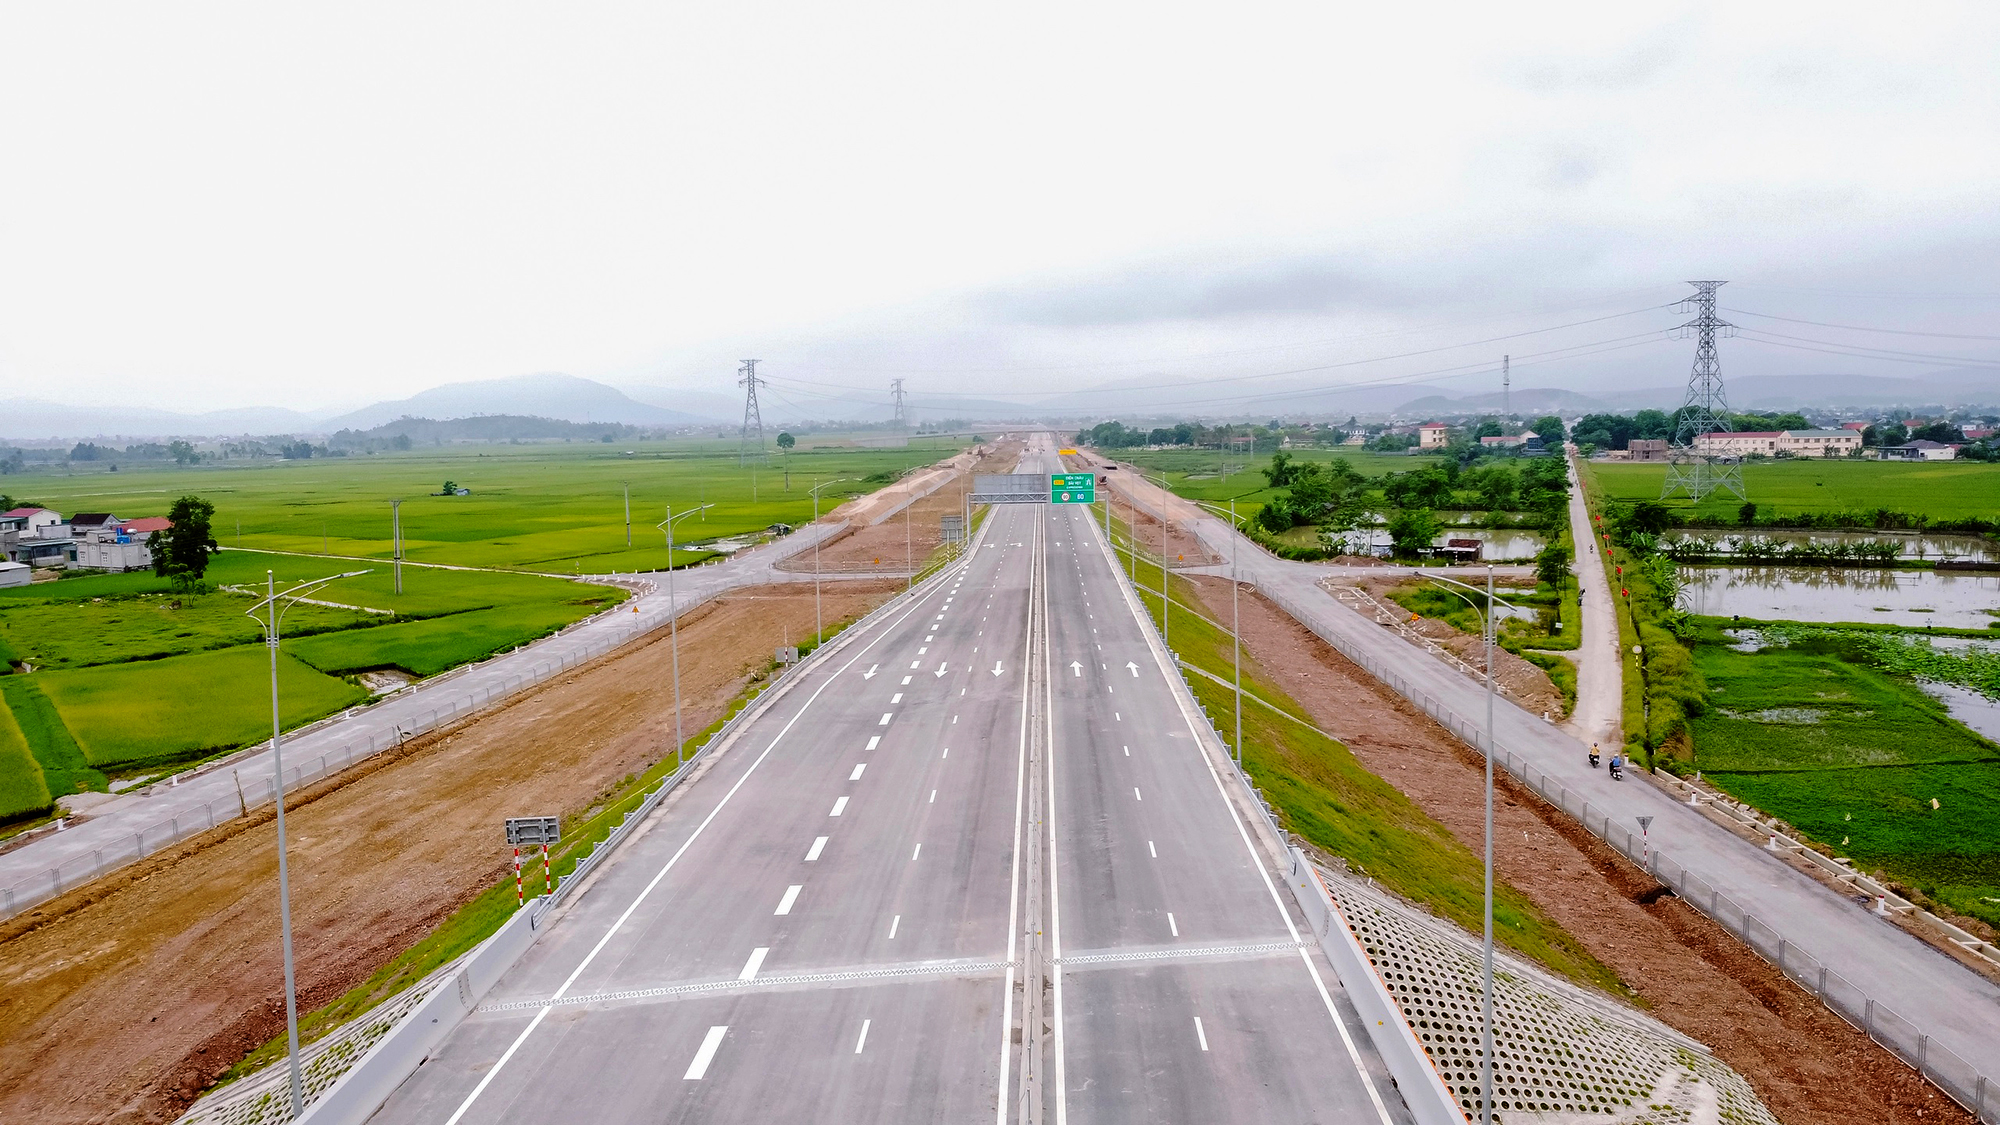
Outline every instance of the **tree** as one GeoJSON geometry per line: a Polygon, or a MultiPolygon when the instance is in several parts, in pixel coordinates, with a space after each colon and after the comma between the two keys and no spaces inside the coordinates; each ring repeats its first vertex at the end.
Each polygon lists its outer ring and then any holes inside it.
{"type": "Polygon", "coordinates": [[[194,463],[199,459],[199,455],[191,443],[177,439],[168,443],[167,449],[169,454],[176,463],[184,465],[194,463]]]}
{"type": "Polygon", "coordinates": [[[1738,520],[1740,525],[1747,526],[1754,524],[1759,507],[1753,502],[1746,502],[1738,508],[1738,520]]]}
{"type": "Polygon", "coordinates": [[[1565,428],[1560,418],[1550,414],[1537,419],[1530,428],[1535,433],[1542,438],[1545,443],[1552,446],[1561,444],[1565,434],[1565,428]]]}
{"type": "Polygon", "coordinates": [[[1461,478],[1460,485],[1478,492],[1482,506],[1489,511],[1508,510],[1514,505],[1516,493],[1516,474],[1511,470],[1498,464],[1466,473],[1461,478]]]}
{"type": "Polygon", "coordinates": [[[795,447],[796,443],[796,438],[790,432],[781,432],[777,435],[776,442],[778,448],[789,451],[795,447]]]}
{"type": "Polygon", "coordinates": [[[1910,433],[1910,441],[1925,440],[1946,444],[1960,443],[1965,440],[1961,430],[1949,422],[1940,420],[1918,428],[1910,433]]]}
{"type": "Polygon", "coordinates": [[[148,538],[148,546],[153,556],[156,576],[170,579],[178,591],[191,591],[200,581],[205,572],[209,556],[219,551],[219,546],[212,536],[211,526],[214,504],[195,496],[184,496],[172,503],[168,515],[170,527],[152,533],[148,538]]]}
{"type": "Polygon", "coordinates": [[[1291,454],[1281,451],[1273,454],[1269,467],[1259,470],[1261,474],[1265,476],[1270,487],[1275,488],[1286,487],[1291,483],[1295,469],[1291,462],[1291,454]]]}
{"type": "Polygon", "coordinates": [[[1500,422],[1496,418],[1488,417],[1482,419],[1477,425],[1470,436],[1474,441],[1486,437],[1498,437],[1504,435],[1504,430],[1500,422]]]}
{"type": "Polygon", "coordinates": [[[456,494],[458,487],[455,481],[447,479],[443,483],[440,491],[440,495],[451,496],[456,494]]]}
{"type": "Polygon", "coordinates": [[[1393,553],[1400,558],[1412,558],[1433,547],[1436,539],[1442,532],[1443,526],[1430,508],[1402,508],[1391,515],[1387,527],[1391,539],[1393,553]]]}
{"type": "Polygon", "coordinates": [[[1891,447],[1905,444],[1909,439],[1908,430],[1900,423],[1894,422],[1872,424],[1863,431],[1863,446],[1891,447]]]}
{"type": "Polygon", "coordinates": [[[1559,544],[1551,543],[1540,551],[1536,557],[1536,572],[1538,580],[1547,586],[1559,588],[1569,575],[1569,565],[1572,557],[1569,549],[1559,544]]]}

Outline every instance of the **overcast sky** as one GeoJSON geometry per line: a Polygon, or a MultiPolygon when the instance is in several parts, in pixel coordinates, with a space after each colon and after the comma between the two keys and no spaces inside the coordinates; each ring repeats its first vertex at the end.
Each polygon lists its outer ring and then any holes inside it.
{"type": "MultiPolygon", "coordinates": [[[[454,381],[558,370],[618,384],[727,388],[738,357],[758,355],[773,375],[870,388],[901,374],[920,390],[1018,394],[1116,380],[1218,377],[1333,365],[1628,312],[1677,299],[1689,277],[1731,278],[1724,305],[1801,319],[1967,336],[2000,336],[2000,7],[1813,3],[1794,5],[1199,5],[589,5],[8,5],[0,19],[0,395],[175,408],[356,405],[454,381]]],[[[1515,386],[1617,379],[1651,387],[1685,378],[1687,345],[1627,339],[1676,322],[1664,309],[1431,357],[1327,370],[1328,383],[1395,376],[1568,347],[1619,351],[1527,362],[1515,386]]],[[[1936,355],[2000,356],[2000,342],[1792,327],[1797,339],[1915,353],[1865,358],[1738,342],[1727,371],[1919,374],[1936,355]]]]}

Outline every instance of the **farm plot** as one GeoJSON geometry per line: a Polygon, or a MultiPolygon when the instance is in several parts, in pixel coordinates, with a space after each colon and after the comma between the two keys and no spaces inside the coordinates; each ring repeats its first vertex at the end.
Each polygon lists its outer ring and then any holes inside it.
{"type": "MultiPolygon", "coordinates": [[[[34,679],[53,704],[90,765],[108,771],[189,761],[269,737],[271,720],[268,654],[261,644],[148,661],[35,674],[34,679]]],[[[278,684],[283,724],[289,728],[309,722],[368,698],[367,689],[321,673],[286,652],[279,659],[278,684]]]]}
{"type": "Polygon", "coordinates": [[[1690,722],[1696,764],[1707,781],[1793,825],[1815,840],[1965,915],[2000,925],[2000,748],[1967,728],[1912,680],[1875,665],[1863,648],[1837,640],[1810,639],[1748,653],[1712,639],[1695,646],[1695,662],[1710,688],[1710,705],[1690,722]]]}
{"type": "MultiPolygon", "coordinates": [[[[2000,464],[1965,462],[1900,463],[1857,460],[1783,459],[1742,465],[1745,493],[1765,513],[1871,513],[1878,508],[1901,513],[1921,513],[1937,521],[1967,518],[1992,519],[1996,513],[1995,497],[2000,495],[2000,464]]],[[[1586,462],[1585,467],[1601,497],[1610,502],[1658,501],[1665,478],[1665,463],[1586,462]]],[[[1682,501],[1668,506],[1709,516],[1734,517],[1743,501],[1720,491],[1695,508],[1682,501]]]]}
{"type": "Polygon", "coordinates": [[[670,505],[677,513],[707,503],[716,507],[676,527],[685,547],[675,555],[677,562],[699,561],[705,540],[759,533],[773,523],[803,524],[814,511],[807,489],[819,481],[845,480],[822,493],[828,510],[846,496],[873,492],[911,468],[933,462],[964,447],[957,438],[913,438],[906,449],[858,449],[808,441],[763,463],[739,464],[733,442],[726,452],[710,444],[662,441],[617,444],[464,445],[417,451],[278,462],[239,462],[183,467],[126,464],[113,474],[83,462],[64,474],[23,474],[9,478],[8,492],[65,511],[110,511],[126,518],[162,513],[172,497],[191,493],[215,502],[214,532],[221,545],[385,562],[390,556],[391,498],[400,498],[406,557],[417,561],[553,573],[600,573],[658,568],[666,562],[664,536],[654,529],[670,505]],[[439,495],[446,480],[469,490],[470,495],[439,495]],[[628,487],[632,529],[628,546],[625,503],[628,487]]]}

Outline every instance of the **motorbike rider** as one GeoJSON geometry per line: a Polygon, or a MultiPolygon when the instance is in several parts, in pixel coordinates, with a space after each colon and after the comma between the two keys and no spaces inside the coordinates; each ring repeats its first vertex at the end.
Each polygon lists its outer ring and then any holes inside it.
{"type": "Polygon", "coordinates": [[[1610,760],[1609,766],[1609,770],[1612,777],[1617,778],[1621,777],[1624,761],[1622,754],[1614,753],[1610,760]]]}
{"type": "Polygon", "coordinates": [[[1593,742],[1590,747],[1589,754],[1589,763],[1592,768],[1598,767],[1600,760],[1599,746],[1597,742],[1593,742]]]}

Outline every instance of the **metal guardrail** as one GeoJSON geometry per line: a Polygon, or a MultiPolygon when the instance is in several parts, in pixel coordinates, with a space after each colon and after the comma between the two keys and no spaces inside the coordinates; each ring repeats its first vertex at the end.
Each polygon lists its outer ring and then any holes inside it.
{"type": "MultiPolygon", "coordinates": [[[[1642,838],[1574,792],[1504,747],[1494,746],[1494,762],[1662,883],[1821,1001],[1836,1014],[1908,1064],[1986,1125],[2000,1125],[2000,1091],[1992,1080],[1950,1050],[1938,1045],[1914,1024],[1798,947],[1795,942],[1656,848],[1647,849],[1642,838]]],[[[1259,591],[1327,643],[1420,708],[1476,751],[1482,749],[1479,727],[1346,642],[1319,627],[1304,608],[1282,591],[1263,589],[1259,591]]]]}

